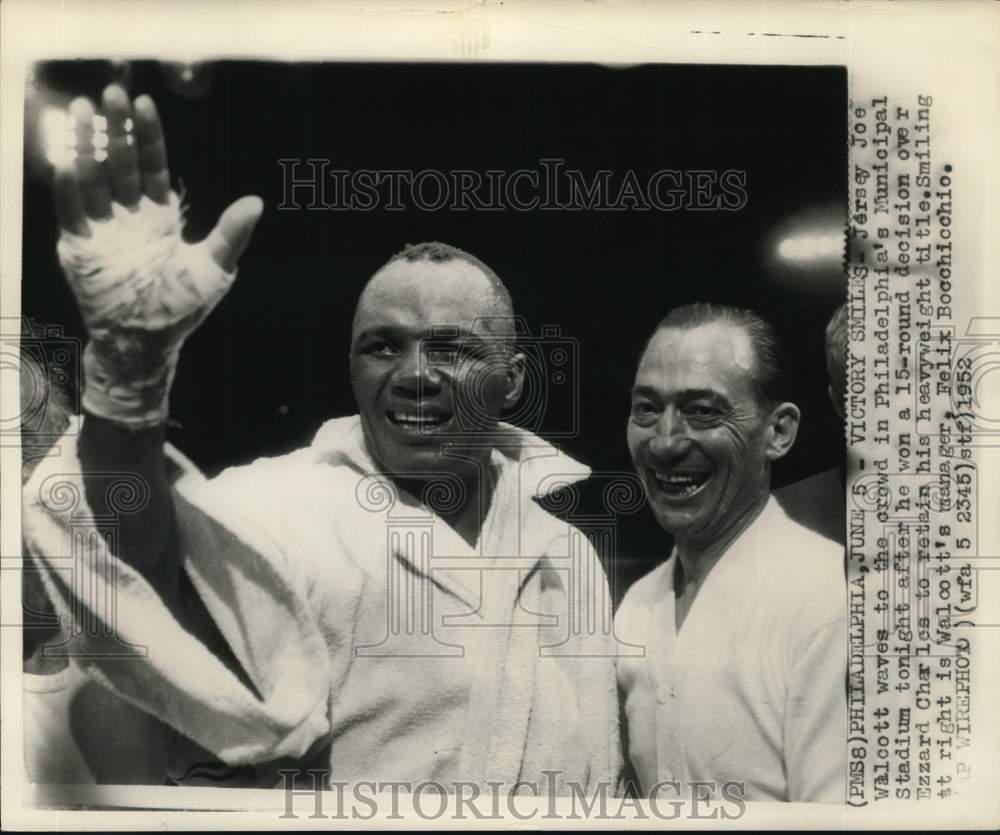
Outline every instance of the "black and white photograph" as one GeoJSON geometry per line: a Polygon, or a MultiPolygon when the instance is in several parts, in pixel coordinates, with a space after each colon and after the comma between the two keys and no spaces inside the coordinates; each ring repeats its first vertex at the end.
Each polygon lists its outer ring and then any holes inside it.
{"type": "MultiPolygon", "coordinates": [[[[738,821],[757,806],[843,810],[889,794],[897,801],[921,798],[923,755],[960,776],[969,643],[961,631],[967,590],[993,576],[961,554],[988,552],[986,529],[963,524],[970,489],[986,495],[971,453],[984,407],[961,401],[980,342],[932,365],[950,309],[952,165],[919,143],[935,111],[928,95],[903,104],[859,97],[846,62],[547,59],[464,59],[185,54],[139,47],[127,52],[38,52],[22,75],[20,188],[4,198],[20,212],[18,309],[3,309],[4,455],[20,453],[19,551],[5,550],[5,606],[17,593],[21,612],[5,618],[4,694],[18,681],[18,776],[34,809],[243,808],[250,789],[271,826],[312,817],[354,825],[405,808],[416,826],[442,819],[517,822],[738,821]],[[892,397],[893,420],[916,420],[914,440],[877,419],[892,397]],[[935,230],[934,259],[921,257],[921,216],[935,230]],[[877,702],[890,673],[903,708],[877,702]]],[[[778,33],[741,33],[770,45],[778,33]]]]}

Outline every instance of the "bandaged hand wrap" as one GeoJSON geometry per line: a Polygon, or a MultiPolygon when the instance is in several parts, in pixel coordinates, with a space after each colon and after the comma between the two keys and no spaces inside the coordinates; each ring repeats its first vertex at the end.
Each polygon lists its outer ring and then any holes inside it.
{"type": "Polygon", "coordinates": [[[60,262],[78,302],[90,339],[83,354],[84,388],[82,401],[85,411],[136,429],[149,428],[167,420],[169,392],[182,342],[212,310],[231,285],[237,273],[221,270],[203,244],[189,245],[182,240],[182,212],[178,195],[171,193],[168,204],[161,206],[143,195],[136,211],[113,202],[111,219],[90,222],[90,238],[62,232],[57,248],[60,262]]]}

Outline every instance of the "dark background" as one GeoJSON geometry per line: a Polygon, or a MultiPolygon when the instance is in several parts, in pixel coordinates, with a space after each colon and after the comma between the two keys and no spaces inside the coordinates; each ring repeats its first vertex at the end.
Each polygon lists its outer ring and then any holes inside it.
{"type": "MultiPolygon", "coordinates": [[[[105,82],[121,78],[132,94],[151,93],[164,120],[172,175],[186,190],[189,236],[200,240],[229,202],[246,193],[260,194],[267,206],[231,292],[185,346],[172,399],[170,439],[208,472],[307,443],[323,419],[355,411],[347,375],[349,328],[354,304],[365,279],[407,242],[440,239],[480,256],[504,279],[534,335],[553,324],[578,347],[579,433],[557,443],[598,471],[630,471],[625,435],[629,391],[639,351],[657,321],[674,305],[698,299],[754,307],[775,324],[792,346],[799,366],[797,385],[803,420],[797,446],[774,473],[777,486],[833,466],[843,454],[840,431],[825,394],[823,327],[844,291],[837,265],[811,269],[785,265],[773,256],[775,231],[824,207],[846,205],[846,71],[835,67],[788,68],[661,65],[613,68],[592,65],[306,64],[230,62],[198,66],[191,81],[158,62],[56,62],[38,65],[27,96],[22,313],[82,338],[81,322],[55,259],[56,228],[48,182],[31,121],[40,103],[66,103],[74,95],[98,96],[105,82]],[[539,169],[539,158],[559,158],[588,175],[611,168],[616,185],[630,168],[644,181],[657,169],[745,169],[749,202],[742,211],[534,211],[277,211],[284,185],[278,158],[328,158],[339,169],[539,169]]],[[[644,507],[617,524],[617,592],[669,553],[670,542],[644,507]]],[[[542,423],[541,434],[566,431],[568,396],[566,387],[551,390],[553,407],[542,423]]],[[[601,513],[600,479],[584,491],[576,514],[601,513]]]]}

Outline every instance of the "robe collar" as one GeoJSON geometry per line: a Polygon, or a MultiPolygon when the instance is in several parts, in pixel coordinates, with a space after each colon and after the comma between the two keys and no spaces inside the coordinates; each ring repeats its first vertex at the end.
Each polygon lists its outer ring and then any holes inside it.
{"type": "Polygon", "coordinates": [[[349,467],[358,474],[360,496],[368,487],[375,488],[369,495],[377,495],[380,489],[392,495],[383,513],[375,513],[371,518],[381,526],[415,518],[433,519],[435,554],[430,566],[410,553],[397,551],[397,556],[407,562],[413,570],[429,577],[452,593],[469,601],[477,601],[480,592],[475,572],[456,570],[471,559],[487,557],[514,557],[527,576],[545,557],[562,556],[563,548],[554,546],[554,541],[569,534],[569,525],[543,509],[535,500],[587,478],[591,473],[590,468],[575,460],[532,432],[504,423],[498,424],[491,459],[497,479],[491,507],[478,544],[472,548],[446,523],[417,498],[395,489],[390,478],[379,470],[367,449],[360,415],[328,420],[318,431],[310,447],[318,464],[349,467]],[[517,526],[518,534],[512,537],[489,535],[498,526],[517,526]],[[491,542],[504,541],[517,543],[513,548],[501,546],[503,550],[517,553],[490,553],[491,542]]]}
{"type": "MultiPolygon", "coordinates": [[[[513,463],[519,464],[521,483],[532,498],[541,498],[559,489],[587,478],[591,473],[590,468],[572,458],[532,432],[500,421],[496,429],[493,461],[501,466],[513,463]]],[[[311,445],[317,456],[331,464],[342,464],[357,470],[362,476],[382,474],[367,450],[360,415],[330,419],[317,431],[311,445]]]]}

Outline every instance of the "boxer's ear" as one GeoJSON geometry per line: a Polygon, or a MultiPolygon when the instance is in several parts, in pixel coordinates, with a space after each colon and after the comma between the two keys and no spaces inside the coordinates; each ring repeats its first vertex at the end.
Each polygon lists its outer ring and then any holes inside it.
{"type": "Polygon", "coordinates": [[[506,381],[507,387],[504,394],[503,403],[503,409],[507,410],[516,406],[520,399],[523,391],[525,371],[525,356],[522,352],[514,351],[507,358],[508,365],[506,375],[506,381]]]}
{"type": "Polygon", "coordinates": [[[796,439],[801,416],[799,408],[791,402],[784,402],[773,408],[768,418],[766,455],[769,461],[775,461],[785,456],[793,446],[796,439]]]}

